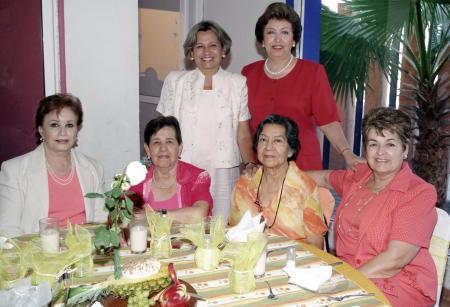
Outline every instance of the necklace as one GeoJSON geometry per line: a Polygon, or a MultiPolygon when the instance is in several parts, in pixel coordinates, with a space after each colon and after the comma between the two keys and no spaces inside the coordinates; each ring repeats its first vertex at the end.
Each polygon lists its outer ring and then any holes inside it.
{"type": "Polygon", "coordinates": [[[275,72],[271,71],[268,64],[269,58],[266,59],[265,62],[264,66],[267,72],[268,72],[273,75],[278,75],[280,74],[288,68],[292,62],[294,58],[295,57],[291,54],[290,60],[288,61],[287,65],[282,68],[282,69],[277,72],[275,72]]]}
{"type": "Polygon", "coordinates": [[[49,161],[46,161],[47,169],[50,176],[56,183],[62,186],[65,186],[71,183],[73,179],[75,173],[75,169],[72,165],[72,162],[71,165],[71,169],[69,174],[66,178],[62,178],[57,176],[53,169],[48,162],[49,161]]]}
{"type": "MultiPolygon", "coordinates": [[[[289,166],[288,167],[288,168],[282,181],[281,189],[279,197],[276,211],[274,219],[271,225],[269,226],[268,227],[266,223],[266,226],[269,230],[270,229],[272,228],[276,221],[280,205],[283,192],[284,184],[289,166]]],[[[264,169],[263,167],[261,178],[258,185],[256,199],[254,202],[258,207],[259,212],[263,212],[263,208],[259,199],[259,193],[262,180],[264,173],[264,169]]]]}
{"type": "Polygon", "coordinates": [[[360,193],[363,189],[363,184],[361,184],[360,186],[359,184],[357,191],[354,192],[346,202],[343,206],[342,210],[340,211],[338,228],[342,230],[344,233],[348,234],[352,233],[353,229],[353,226],[359,218],[362,212],[367,205],[376,197],[377,197],[384,188],[383,186],[380,190],[376,192],[372,192],[370,197],[363,199],[363,198],[358,201],[353,210],[355,212],[350,222],[350,226],[349,229],[345,230],[342,226],[342,216],[344,209],[348,207],[351,202],[352,201],[355,194],[362,194],[360,193]]]}

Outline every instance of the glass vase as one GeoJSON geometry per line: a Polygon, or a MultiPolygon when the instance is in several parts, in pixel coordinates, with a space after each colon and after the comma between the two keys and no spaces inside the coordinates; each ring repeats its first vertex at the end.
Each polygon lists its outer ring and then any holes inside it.
{"type": "Polygon", "coordinates": [[[239,271],[232,268],[229,272],[229,276],[230,288],[234,293],[239,294],[243,294],[248,293],[256,289],[256,283],[254,275],[253,270],[239,271]]]}

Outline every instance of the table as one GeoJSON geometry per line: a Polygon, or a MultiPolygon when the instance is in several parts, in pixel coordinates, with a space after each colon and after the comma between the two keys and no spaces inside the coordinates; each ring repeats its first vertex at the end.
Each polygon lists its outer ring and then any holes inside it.
{"type": "MultiPolygon", "coordinates": [[[[163,262],[173,262],[179,278],[189,283],[196,289],[197,293],[207,298],[207,302],[202,306],[336,306],[390,306],[388,301],[381,292],[371,281],[347,264],[338,265],[334,269],[330,284],[347,284],[346,289],[332,295],[339,296],[363,291],[374,293],[375,297],[354,297],[338,303],[327,299],[326,295],[308,292],[288,283],[288,276],[281,270],[286,261],[286,250],[278,250],[269,253],[266,266],[266,275],[262,278],[256,280],[256,288],[253,292],[241,295],[232,293],[229,288],[228,277],[229,265],[223,264],[213,271],[204,271],[196,267],[194,260],[194,250],[189,244],[179,249],[175,249],[170,259],[162,259],[163,262]],[[278,300],[271,300],[267,298],[269,292],[265,280],[268,280],[274,292],[278,296],[278,300]]],[[[268,251],[282,247],[297,244],[297,254],[296,263],[298,267],[312,266],[340,261],[339,259],[308,244],[300,244],[286,238],[278,236],[269,236],[268,251]]],[[[94,256],[94,271],[88,276],[74,280],[74,284],[93,283],[102,281],[113,272],[112,258],[103,256],[94,256]]],[[[142,257],[142,255],[136,256],[125,249],[120,251],[123,263],[127,262],[136,257],[142,257]]]]}

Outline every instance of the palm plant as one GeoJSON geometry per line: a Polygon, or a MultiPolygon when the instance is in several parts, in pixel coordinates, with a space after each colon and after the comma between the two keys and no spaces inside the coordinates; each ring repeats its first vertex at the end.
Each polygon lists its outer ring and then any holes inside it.
{"type": "Polygon", "coordinates": [[[371,63],[377,62],[386,76],[392,76],[398,68],[409,82],[402,84],[401,95],[409,99],[410,103],[404,107],[414,121],[416,130],[414,138],[411,165],[415,173],[434,185],[438,193],[438,206],[443,207],[446,199],[448,163],[448,140],[450,128],[450,83],[447,76],[444,69],[450,65],[450,0],[343,0],[351,13],[349,16],[338,15],[323,5],[322,10],[321,62],[326,67],[332,87],[336,95],[344,99],[355,96],[361,100],[366,86],[371,63]],[[399,61],[398,41],[403,46],[403,62],[399,61]]]}

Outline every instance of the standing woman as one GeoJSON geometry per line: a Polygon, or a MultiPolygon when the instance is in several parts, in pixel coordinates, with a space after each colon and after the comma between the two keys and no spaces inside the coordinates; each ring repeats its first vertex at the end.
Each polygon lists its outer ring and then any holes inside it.
{"type": "Polygon", "coordinates": [[[283,3],[271,3],[256,23],[255,32],[256,38],[265,50],[268,58],[243,67],[242,74],[247,77],[249,108],[252,117],[250,123],[251,128],[254,132],[258,124],[268,115],[274,113],[290,117],[301,127],[299,137],[304,146],[296,161],[301,170],[322,169],[320,147],[316,133],[316,124],[344,158],[349,167],[354,167],[359,158],[353,154],[343,133],[340,123],[335,101],[324,68],[320,65],[310,61],[297,59],[293,55],[296,46],[300,39],[301,25],[299,16],[292,8],[283,3]]]}
{"type": "Polygon", "coordinates": [[[0,174],[0,233],[10,237],[39,231],[39,219],[47,217],[59,218],[63,227],[69,219],[72,224],[80,224],[88,222],[105,222],[107,214],[103,209],[104,204],[103,199],[91,199],[83,197],[87,192],[103,192],[103,169],[97,161],[74,150],[78,139],[78,133],[82,126],[83,114],[81,103],[77,97],[69,94],[56,94],[44,98],[40,103],[35,115],[35,124],[40,144],[35,150],[2,163],[0,174]]]}
{"type": "Polygon", "coordinates": [[[226,221],[230,211],[230,198],[235,181],[239,178],[239,164],[243,161],[247,171],[252,172],[256,165],[252,147],[252,140],[249,125],[250,114],[247,105],[247,88],[245,78],[241,75],[225,71],[221,67],[221,62],[230,52],[231,40],[225,31],[217,24],[211,21],[203,21],[193,26],[184,43],[184,54],[196,64],[196,69],[189,71],[173,71],[166,77],[157,111],[166,116],[173,115],[179,120],[184,141],[182,160],[207,170],[211,177],[211,193],[214,201],[213,214],[221,214],[226,221]]]}

